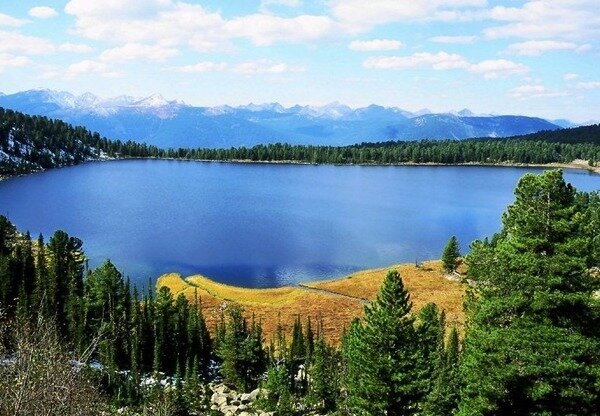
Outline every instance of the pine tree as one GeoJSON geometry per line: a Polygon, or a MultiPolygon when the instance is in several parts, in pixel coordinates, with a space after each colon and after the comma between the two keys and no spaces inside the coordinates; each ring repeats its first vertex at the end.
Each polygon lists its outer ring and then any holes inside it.
{"type": "Polygon", "coordinates": [[[301,321],[299,316],[297,316],[294,322],[292,334],[292,342],[290,346],[290,357],[292,361],[304,361],[306,358],[306,348],[304,335],[302,326],[301,321]]]}
{"type": "Polygon", "coordinates": [[[369,306],[365,307],[365,315],[364,326],[353,325],[349,336],[351,341],[346,343],[345,356],[348,368],[345,382],[348,392],[348,405],[351,412],[375,415],[411,415],[417,413],[423,394],[423,370],[420,366],[420,346],[414,326],[414,319],[410,314],[412,305],[407,291],[397,271],[389,271],[376,298],[369,306]]]}
{"type": "Polygon", "coordinates": [[[423,416],[442,416],[454,414],[458,405],[459,399],[460,376],[459,371],[460,348],[459,335],[455,326],[450,332],[445,349],[436,364],[436,375],[433,381],[433,387],[426,400],[423,407],[423,416]]]}
{"type": "Polygon", "coordinates": [[[246,391],[257,386],[259,377],[266,371],[267,358],[263,347],[262,330],[261,325],[253,320],[252,325],[248,328],[247,322],[243,315],[243,309],[238,305],[231,305],[227,311],[227,319],[223,341],[220,343],[218,353],[222,361],[221,371],[225,381],[235,385],[238,389],[246,391]]]}
{"type": "Polygon", "coordinates": [[[309,315],[307,318],[307,322],[305,336],[306,351],[307,357],[307,362],[310,362],[313,353],[315,348],[315,338],[314,333],[312,329],[311,318],[309,315]]]}
{"type": "Polygon", "coordinates": [[[41,233],[36,241],[36,258],[35,262],[36,264],[34,286],[34,290],[32,302],[32,306],[39,309],[41,311],[43,316],[50,316],[48,304],[48,277],[46,265],[46,251],[43,236],[41,233]]]}
{"type": "Polygon", "coordinates": [[[320,324],[318,328],[317,340],[315,344],[312,362],[308,368],[308,374],[310,379],[308,393],[308,402],[320,412],[328,413],[335,410],[335,406],[338,399],[337,395],[338,389],[338,371],[334,348],[328,345],[324,339],[322,325],[320,324]]]}
{"type": "Polygon", "coordinates": [[[437,375],[437,371],[444,352],[445,315],[443,311],[440,312],[437,306],[433,303],[428,303],[421,309],[417,315],[417,320],[416,331],[420,348],[420,365],[424,372],[421,378],[423,382],[421,389],[424,395],[429,394],[433,387],[433,383],[437,375]]]}
{"type": "Polygon", "coordinates": [[[576,191],[564,182],[561,171],[547,171],[540,175],[527,174],[519,182],[515,192],[516,199],[503,216],[503,228],[493,243],[475,242],[468,257],[469,277],[478,283],[471,289],[468,305],[469,324],[461,367],[461,375],[464,381],[458,415],[528,414],[535,415],[558,414],[593,415],[600,406],[600,359],[597,353],[600,349],[600,336],[597,317],[598,302],[593,295],[598,286],[597,280],[591,277],[587,267],[590,252],[588,236],[580,232],[584,218],[576,201],[576,191]]]}
{"type": "Polygon", "coordinates": [[[460,251],[459,245],[456,236],[452,236],[447,243],[443,250],[442,254],[442,258],[443,268],[446,273],[451,273],[456,270],[458,258],[461,256],[460,251]]]}
{"type": "Polygon", "coordinates": [[[173,374],[177,364],[176,356],[178,352],[174,350],[174,334],[175,336],[174,322],[175,310],[173,297],[169,289],[162,285],[158,290],[155,302],[154,335],[153,372],[163,372],[167,374],[173,374]]]}

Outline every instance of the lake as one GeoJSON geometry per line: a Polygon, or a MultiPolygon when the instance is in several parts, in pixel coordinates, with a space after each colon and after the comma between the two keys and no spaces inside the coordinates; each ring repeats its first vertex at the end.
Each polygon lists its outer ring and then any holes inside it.
{"type": "MultiPolygon", "coordinates": [[[[21,230],[30,230],[35,238],[41,231],[47,240],[55,230],[61,229],[83,240],[91,268],[108,258],[140,287],[167,271],[187,275],[199,273],[225,283],[248,287],[270,287],[341,276],[357,270],[436,258],[451,235],[457,235],[464,252],[471,241],[491,235],[499,229],[501,214],[513,198],[513,190],[519,178],[527,172],[541,172],[534,168],[482,167],[346,166],[211,163],[156,160],[129,160],[91,163],[0,181],[0,213],[6,215],[21,230]]],[[[582,191],[600,190],[600,176],[583,171],[567,170],[564,177],[582,191]]]]}

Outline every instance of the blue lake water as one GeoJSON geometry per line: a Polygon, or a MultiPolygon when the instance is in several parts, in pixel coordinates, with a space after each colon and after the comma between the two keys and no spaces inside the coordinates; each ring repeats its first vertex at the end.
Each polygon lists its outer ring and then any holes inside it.
{"type": "MultiPolygon", "coordinates": [[[[501,214],[513,198],[513,190],[519,178],[526,172],[541,172],[537,169],[489,167],[392,167],[238,164],[143,160],[94,163],[54,170],[0,182],[0,213],[6,215],[21,230],[29,230],[35,236],[41,232],[47,239],[54,230],[61,229],[82,239],[92,268],[108,257],[139,286],[166,272],[177,272],[186,275],[200,273],[225,283],[249,287],[270,287],[341,276],[359,269],[437,258],[450,235],[457,235],[464,251],[471,241],[491,235],[499,229],[501,214]]],[[[582,191],[600,190],[600,176],[581,171],[565,171],[565,178],[582,191]]]]}

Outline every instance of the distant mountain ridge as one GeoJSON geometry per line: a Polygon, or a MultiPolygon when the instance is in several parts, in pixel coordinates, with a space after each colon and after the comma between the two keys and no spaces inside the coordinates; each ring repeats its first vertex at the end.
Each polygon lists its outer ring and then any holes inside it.
{"type": "Polygon", "coordinates": [[[175,147],[190,147],[224,148],[281,142],[294,144],[333,145],[337,146],[369,141],[432,139],[463,139],[471,137],[502,137],[527,134],[543,130],[552,130],[570,126],[568,120],[559,120],[555,123],[539,118],[514,115],[476,115],[467,109],[449,113],[433,113],[426,109],[413,113],[399,108],[374,105],[355,109],[336,102],[323,106],[294,106],[286,108],[278,103],[254,104],[239,106],[194,107],[177,100],[168,100],[157,94],[142,98],[123,95],[105,100],[89,93],[78,96],[69,93],[50,90],[30,90],[13,94],[0,94],[0,106],[29,114],[57,118],[76,125],[81,125],[104,136],[116,139],[141,141],[164,148],[175,147]]]}

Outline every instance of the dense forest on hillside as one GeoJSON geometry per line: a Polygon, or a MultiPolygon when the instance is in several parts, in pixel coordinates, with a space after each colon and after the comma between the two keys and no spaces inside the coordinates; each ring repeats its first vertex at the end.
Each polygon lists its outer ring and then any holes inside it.
{"type": "MultiPolygon", "coordinates": [[[[265,388],[255,405],[282,415],[299,415],[314,412],[347,415],[557,415],[597,415],[600,404],[600,194],[579,192],[564,182],[561,171],[555,170],[536,175],[527,174],[518,182],[513,203],[502,218],[502,228],[493,238],[474,242],[466,258],[470,287],[466,304],[468,320],[462,343],[456,329],[445,326],[443,313],[432,303],[416,314],[399,273],[390,270],[375,300],[365,307],[365,319],[353,321],[339,347],[326,344],[318,317],[298,317],[291,335],[279,330],[272,340],[264,340],[260,322],[246,316],[234,303],[224,308],[221,320],[211,332],[203,319],[201,299],[174,298],[167,288],[139,295],[109,260],[95,270],[87,270],[81,241],[59,230],[48,241],[18,232],[6,217],[0,219],[0,414],[94,415],[126,405],[118,414],[178,415],[209,414],[207,382],[219,378],[243,392],[261,386],[265,388]]],[[[457,254],[451,239],[443,257],[451,270],[457,254]]]]}
{"type": "Polygon", "coordinates": [[[496,164],[511,163],[567,163],[577,159],[588,160],[592,167],[600,161],[600,124],[561,130],[539,132],[529,135],[501,139],[485,138],[462,140],[448,140],[398,141],[375,143],[365,143],[344,147],[277,144],[225,149],[160,149],[154,146],[129,141],[109,140],[82,127],[74,127],[64,122],[37,116],[31,116],[0,108],[0,176],[9,176],[56,167],[74,165],[90,160],[113,158],[168,158],[192,160],[319,163],[344,164],[378,164],[429,163],[449,164],[472,163],[496,164]]]}

